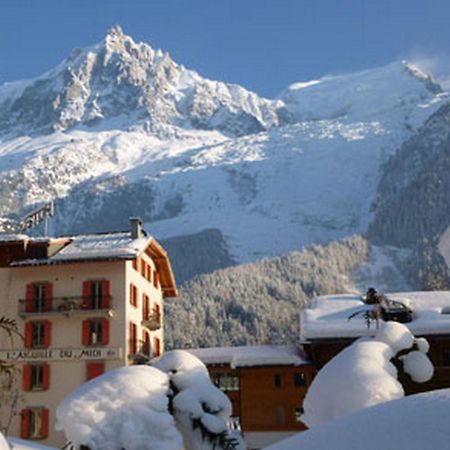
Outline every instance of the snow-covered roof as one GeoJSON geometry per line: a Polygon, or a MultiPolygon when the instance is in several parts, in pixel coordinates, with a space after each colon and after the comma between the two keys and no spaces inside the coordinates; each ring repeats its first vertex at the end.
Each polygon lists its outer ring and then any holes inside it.
{"type": "MultiPolygon", "coordinates": [[[[308,308],[301,313],[301,340],[328,338],[350,338],[375,334],[375,326],[373,325],[368,329],[365,319],[360,315],[348,320],[349,316],[355,312],[370,308],[370,305],[365,304],[360,296],[354,295],[333,295],[316,297],[308,308]]],[[[431,292],[412,292],[385,294],[389,299],[398,301],[409,307],[413,312],[413,320],[406,324],[414,335],[433,334],[450,334],[450,291],[433,291],[431,292]]]]}
{"type": "Polygon", "coordinates": [[[198,358],[205,364],[226,364],[233,368],[240,367],[278,365],[294,365],[296,366],[310,363],[299,355],[299,349],[294,345],[262,345],[260,346],[215,347],[209,348],[188,349],[188,351],[198,358]]]}
{"type": "Polygon", "coordinates": [[[23,234],[0,234],[0,242],[10,242],[23,241],[29,239],[29,238],[27,235],[23,234]]]}
{"type": "MultiPolygon", "coordinates": [[[[44,259],[28,259],[12,263],[16,266],[29,265],[43,265],[73,261],[105,259],[132,259],[138,256],[147,246],[151,241],[153,237],[146,235],[137,239],[132,238],[130,232],[121,232],[117,233],[81,235],[68,238],[69,243],[53,255],[44,259]]],[[[52,242],[51,238],[48,242],[52,242]]]]}

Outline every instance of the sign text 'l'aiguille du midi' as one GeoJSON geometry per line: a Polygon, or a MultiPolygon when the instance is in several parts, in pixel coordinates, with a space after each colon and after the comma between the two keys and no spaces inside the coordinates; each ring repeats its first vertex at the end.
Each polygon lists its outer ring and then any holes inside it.
{"type": "Polygon", "coordinates": [[[61,361],[99,359],[116,359],[121,357],[122,352],[122,348],[108,348],[97,347],[93,348],[59,348],[37,349],[9,350],[0,350],[0,360],[7,361],[15,361],[19,362],[24,361],[61,361]]]}

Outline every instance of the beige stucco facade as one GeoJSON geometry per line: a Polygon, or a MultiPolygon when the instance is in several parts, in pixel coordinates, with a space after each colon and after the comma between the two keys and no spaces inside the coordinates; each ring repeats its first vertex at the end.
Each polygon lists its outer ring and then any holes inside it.
{"type": "MultiPolygon", "coordinates": [[[[56,408],[59,402],[75,388],[86,382],[90,363],[103,363],[105,371],[131,364],[136,361],[132,350],[130,322],[136,325],[138,344],[138,353],[142,351],[143,334],[148,332],[150,345],[147,356],[155,355],[154,346],[157,338],[160,344],[160,352],[164,350],[163,321],[163,291],[160,283],[154,281],[159,279],[157,266],[151,257],[144,251],[135,260],[123,259],[108,261],[83,261],[58,264],[26,265],[22,267],[0,267],[0,316],[16,319],[20,333],[26,335],[26,323],[46,321],[51,327],[48,348],[25,348],[26,343],[17,337],[12,344],[4,335],[0,340],[0,358],[15,362],[20,370],[16,385],[21,396],[16,412],[27,411],[34,408],[44,408],[48,410],[48,437],[38,441],[52,446],[61,447],[66,442],[63,433],[55,430],[56,408]],[[87,282],[100,282],[104,280],[108,282],[109,296],[108,308],[80,307],[83,296],[83,285],[87,282]],[[27,286],[40,284],[51,285],[52,308],[45,311],[27,311],[24,305],[27,294],[27,286]],[[30,390],[25,388],[24,367],[31,364],[36,365],[43,364],[48,365],[48,387],[44,390],[30,390]],[[83,321],[107,321],[109,325],[107,342],[86,345],[83,336],[83,321]],[[143,295],[149,296],[151,310],[158,304],[161,315],[158,326],[149,326],[143,319],[143,295]],[[138,294],[135,304],[131,304],[131,285],[135,286],[138,294]],[[141,267],[144,261],[149,279],[142,274],[141,267]]],[[[24,437],[22,414],[17,414],[8,432],[11,436],[24,437]]]]}

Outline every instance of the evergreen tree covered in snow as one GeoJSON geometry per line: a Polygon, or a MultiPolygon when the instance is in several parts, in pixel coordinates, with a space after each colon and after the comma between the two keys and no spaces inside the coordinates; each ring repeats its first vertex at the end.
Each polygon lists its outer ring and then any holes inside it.
{"type": "Polygon", "coordinates": [[[217,271],[211,274],[202,275],[181,287],[179,297],[166,303],[165,325],[166,329],[166,345],[170,348],[178,348],[275,343],[294,343],[298,336],[298,314],[315,294],[332,294],[352,290],[348,275],[369,257],[369,244],[360,236],[354,236],[340,241],[335,241],[323,246],[319,245],[312,246],[302,252],[295,252],[279,257],[217,271]]]}
{"type": "Polygon", "coordinates": [[[173,351],[165,354],[151,366],[144,365],[125,367],[113,370],[79,387],[61,402],[57,410],[57,428],[63,430],[71,443],[77,449],[82,446],[94,450],[244,450],[244,443],[234,435],[228,433],[227,422],[231,414],[231,404],[226,395],[212,384],[205,366],[194,355],[181,351],[173,351]]]}

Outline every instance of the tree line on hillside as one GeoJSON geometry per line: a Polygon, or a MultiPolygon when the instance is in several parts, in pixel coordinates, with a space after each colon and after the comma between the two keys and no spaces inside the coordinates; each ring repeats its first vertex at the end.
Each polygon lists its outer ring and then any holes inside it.
{"type": "Polygon", "coordinates": [[[298,315],[315,294],[331,294],[345,292],[352,288],[347,276],[369,258],[369,244],[362,236],[353,236],[339,241],[334,241],[326,245],[314,245],[301,252],[292,252],[282,256],[253,263],[228,268],[199,276],[181,286],[179,297],[166,302],[165,311],[165,340],[167,348],[182,348],[215,346],[294,343],[298,338],[298,315]]]}

